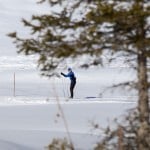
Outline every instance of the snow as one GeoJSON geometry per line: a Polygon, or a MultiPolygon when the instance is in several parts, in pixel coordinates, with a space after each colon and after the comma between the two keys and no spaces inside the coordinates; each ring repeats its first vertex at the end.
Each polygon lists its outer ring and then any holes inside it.
{"type": "MultiPolygon", "coordinates": [[[[13,102],[6,104],[0,104],[0,130],[1,134],[0,135],[0,139],[6,140],[13,143],[17,145],[24,145],[32,149],[40,149],[38,150],[44,149],[44,146],[47,146],[51,140],[55,137],[67,137],[66,131],[61,115],[59,118],[57,115],[59,112],[58,106],[56,102],[53,98],[48,101],[39,101],[35,102],[31,101],[29,102],[23,101],[25,102],[19,102],[23,99],[17,100],[15,98],[10,100],[13,102]]],[[[114,102],[109,101],[107,102],[98,100],[96,101],[93,99],[85,101],[81,100],[83,103],[76,100],[65,101],[62,99],[60,99],[60,103],[64,112],[68,125],[71,136],[74,143],[77,148],[80,146],[80,148],[84,149],[88,148],[92,148],[94,142],[98,141],[98,136],[94,134],[93,130],[92,122],[100,123],[98,124],[102,127],[105,127],[107,125],[112,123],[112,118],[119,116],[127,109],[131,108],[135,106],[135,102],[126,103],[114,102]]],[[[103,135],[101,132],[101,136],[103,135]]]]}
{"type": "MultiPolygon", "coordinates": [[[[129,80],[131,81],[136,80],[135,71],[124,64],[121,59],[110,66],[105,67],[107,68],[92,68],[88,70],[83,70],[75,68],[75,63],[73,70],[75,71],[77,78],[77,83],[75,91],[75,99],[68,99],[69,95],[69,80],[62,78],[55,78],[49,79],[41,77],[36,68],[36,57],[34,56],[27,57],[17,54],[15,46],[12,44],[12,40],[5,35],[16,30],[21,34],[27,36],[27,31],[22,26],[20,22],[22,17],[29,19],[31,14],[36,14],[43,13],[48,11],[48,5],[36,5],[34,0],[12,0],[14,1],[6,0],[0,0],[0,16],[1,20],[0,25],[1,42],[0,55],[0,128],[0,149],[5,150],[44,150],[53,138],[63,137],[67,137],[66,129],[64,125],[64,121],[58,107],[58,103],[60,104],[68,124],[70,134],[76,149],[87,150],[93,148],[96,142],[100,140],[103,136],[103,132],[95,131],[92,126],[93,122],[99,123],[100,127],[105,127],[113,124],[113,119],[120,117],[127,113],[127,110],[136,106],[137,97],[137,93],[128,89],[118,89],[114,91],[106,87],[111,86],[115,83],[125,82],[129,80]],[[15,73],[16,80],[15,97],[14,94],[14,75],[15,73]]],[[[58,73],[67,71],[63,68],[58,69],[58,73]]]]}

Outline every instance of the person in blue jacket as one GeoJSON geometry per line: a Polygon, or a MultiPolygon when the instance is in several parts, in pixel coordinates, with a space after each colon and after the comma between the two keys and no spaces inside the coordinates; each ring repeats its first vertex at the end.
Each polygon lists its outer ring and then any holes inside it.
{"type": "Polygon", "coordinates": [[[65,77],[69,77],[71,81],[70,86],[70,98],[73,98],[74,94],[74,92],[73,91],[76,84],[76,78],[74,73],[71,68],[68,68],[68,74],[65,74],[61,72],[61,75],[65,77]]]}

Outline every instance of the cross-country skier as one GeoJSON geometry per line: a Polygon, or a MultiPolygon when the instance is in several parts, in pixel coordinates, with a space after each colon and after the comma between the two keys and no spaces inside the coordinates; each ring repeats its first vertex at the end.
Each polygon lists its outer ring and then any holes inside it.
{"type": "Polygon", "coordinates": [[[73,98],[74,94],[74,92],[73,91],[76,84],[76,78],[74,73],[71,68],[68,68],[68,74],[65,74],[61,72],[61,76],[62,75],[65,77],[69,77],[71,81],[70,86],[70,98],[73,98]]]}

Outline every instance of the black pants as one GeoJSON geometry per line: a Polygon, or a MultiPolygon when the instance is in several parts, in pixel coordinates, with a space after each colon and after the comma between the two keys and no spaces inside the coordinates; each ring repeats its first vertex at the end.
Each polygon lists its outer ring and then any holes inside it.
{"type": "Polygon", "coordinates": [[[74,94],[74,92],[73,91],[76,84],[76,81],[71,81],[70,86],[70,96],[71,94],[70,98],[73,98],[74,94]]]}

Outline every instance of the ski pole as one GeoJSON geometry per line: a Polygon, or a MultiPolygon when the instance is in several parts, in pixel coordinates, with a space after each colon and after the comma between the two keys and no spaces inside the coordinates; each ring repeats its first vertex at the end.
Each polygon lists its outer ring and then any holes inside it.
{"type": "Polygon", "coordinates": [[[64,87],[65,89],[64,84],[64,79],[62,77],[62,86],[64,98],[66,94],[65,95],[65,91],[64,87]]]}

